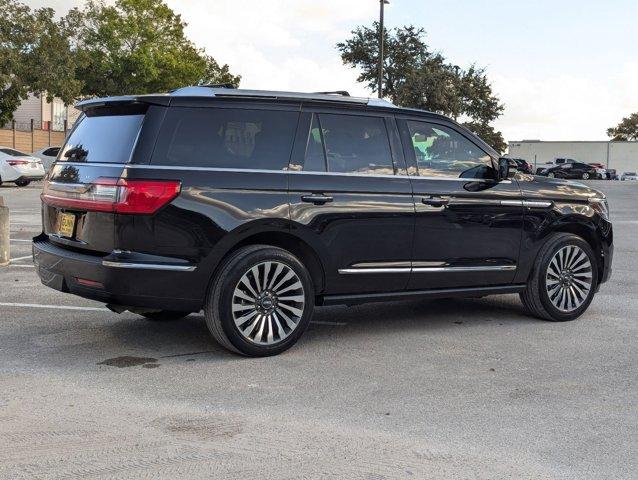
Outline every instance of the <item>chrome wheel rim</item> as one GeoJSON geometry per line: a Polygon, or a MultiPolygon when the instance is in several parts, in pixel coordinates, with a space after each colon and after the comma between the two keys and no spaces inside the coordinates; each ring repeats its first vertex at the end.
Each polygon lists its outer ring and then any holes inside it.
{"type": "Polygon", "coordinates": [[[271,345],[283,341],[295,331],[303,315],[305,302],[305,293],[301,280],[291,267],[283,263],[275,261],[267,261],[255,265],[245,272],[238,282],[234,290],[232,302],[232,313],[234,322],[240,334],[249,342],[260,345],[271,345]]]}
{"type": "Polygon", "coordinates": [[[591,261],[583,249],[574,245],[568,245],[558,250],[551,260],[547,269],[546,280],[546,289],[550,300],[555,307],[562,312],[568,313],[577,310],[587,299],[592,288],[593,274],[591,261]]]}

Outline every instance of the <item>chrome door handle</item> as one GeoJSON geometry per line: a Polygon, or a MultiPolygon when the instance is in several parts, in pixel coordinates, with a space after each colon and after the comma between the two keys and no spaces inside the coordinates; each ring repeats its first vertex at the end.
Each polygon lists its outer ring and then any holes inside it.
{"type": "Polygon", "coordinates": [[[421,201],[422,201],[423,204],[435,207],[443,207],[449,204],[449,199],[444,198],[440,197],[422,197],[421,201]]]}
{"type": "Polygon", "coordinates": [[[333,197],[321,194],[313,194],[311,195],[305,195],[301,197],[301,201],[308,203],[312,203],[316,205],[322,205],[333,201],[333,197]]]}

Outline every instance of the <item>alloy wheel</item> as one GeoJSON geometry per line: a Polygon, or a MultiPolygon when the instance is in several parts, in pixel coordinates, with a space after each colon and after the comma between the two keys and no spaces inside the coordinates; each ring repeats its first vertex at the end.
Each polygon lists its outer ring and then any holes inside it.
{"type": "Polygon", "coordinates": [[[585,303],[592,288],[593,274],[591,261],[583,249],[575,245],[568,245],[558,250],[552,258],[547,269],[546,280],[546,290],[552,304],[559,310],[566,313],[572,312],[585,303]]]}
{"type": "Polygon", "coordinates": [[[235,325],[242,336],[250,342],[260,345],[271,345],[281,342],[293,333],[299,324],[304,312],[305,294],[302,281],[292,268],[284,263],[276,261],[266,261],[253,266],[241,277],[234,289],[231,308],[235,325]]]}

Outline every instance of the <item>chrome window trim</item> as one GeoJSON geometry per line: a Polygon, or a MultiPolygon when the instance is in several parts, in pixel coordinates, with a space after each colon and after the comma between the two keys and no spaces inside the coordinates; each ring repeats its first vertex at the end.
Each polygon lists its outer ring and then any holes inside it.
{"type": "MultiPolygon", "coordinates": [[[[495,182],[492,180],[486,179],[464,178],[440,177],[432,177],[414,176],[403,174],[390,175],[380,174],[345,173],[337,172],[322,172],[287,170],[255,169],[243,169],[237,168],[215,167],[176,166],[166,165],[138,164],[74,162],[64,162],[57,163],[57,165],[70,165],[104,167],[117,167],[130,169],[171,170],[198,171],[227,172],[234,173],[259,173],[307,175],[323,175],[336,176],[374,178],[405,178],[425,180],[451,181],[467,183],[482,182],[495,182]]],[[[504,183],[511,184],[512,180],[503,180],[494,183],[504,183]]]]}
{"type": "Polygon", "coordinates": [[[130,269],[162,270],[167,271],[176,271],[191,272],[193,271],[198,267],[190,265],[173,265],[159,264],[141,263],[121,262],[102,260],[102,266],[108,267],[130,269]]]}

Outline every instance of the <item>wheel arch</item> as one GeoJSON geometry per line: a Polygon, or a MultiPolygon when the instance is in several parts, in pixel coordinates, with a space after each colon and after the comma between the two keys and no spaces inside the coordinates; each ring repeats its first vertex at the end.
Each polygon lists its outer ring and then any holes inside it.
{"type": "MultiPolygon", "coordinates": [[[[284,231],[277,230],[275,231],[261,231],[242,238],[226,249],[221,258],[227,257],[240,248],[251,245],[264,245],[281,248],[288,251],[295,256],[305,265],[309,272],[315,288],[315,293],[319,294],[324,290],[325,282],[325,273],[323,264],[319,256],[316,252],[308,243],[291,233],[284,231]]],[[[211,274],[211,279],[216,274],[222,262],[219,263],[211,274]]]]}
{"type": "Polygon", "coordinates": [[[596,257],[598,273],[598,282],[600,282],[604,266],[603,259],[604,258],[601,241],[597,234],[597,229],[592,221],[574,216],[571,216],[554,223],[545,230],[541,236],[542,241],[539,246],[539,249],[547,240],[550,236],[556,233],[569,233],[577,236],[581,238],[589,244],[596,257]]]}

